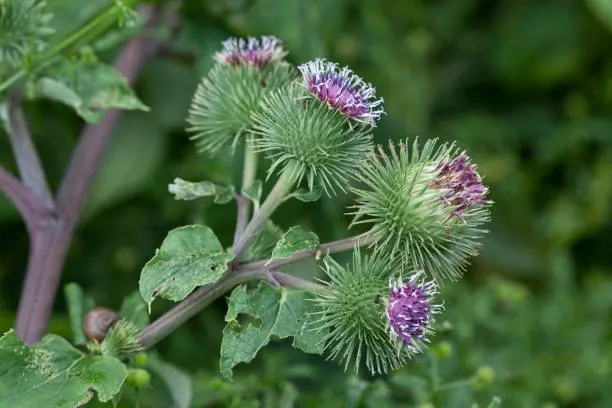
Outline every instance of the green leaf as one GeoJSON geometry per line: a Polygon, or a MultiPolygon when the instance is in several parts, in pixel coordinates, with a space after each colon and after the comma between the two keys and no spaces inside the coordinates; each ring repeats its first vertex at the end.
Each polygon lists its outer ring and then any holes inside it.
{"type": "Polygon", "coordinates": [[[319,240],[317,235],[312,232],[306,232],[299,226],[294,226],[287,231],[277,243],[272,253],[271,259],[287,258],[291,256],[294,252],[304,250],[316,250],[319,246],[319,240]]]}
{"type": "Polygon", "coordinates": [[[73,335],[73,342],[77,345],[83,345],[87,343],[87,339],[83,331],[82,324],[83,318],[87,312],[93,308],[96,305],[91,297],[85,296],[80,286],[75,283],[69,283],[64,288],[64,292],[67,304],[70,324],[73,335]]]}
{"type": "Polygon", "coordinates": [[[612,1],[608,0],[587,0],[588,5],[596,16],[601,19],[601,21],[605,23],[608,29],[608,30],[612,31],[612,1]]]}
{"type": "Polygon", "coordinates": [[[320,199],[322,193],[321,188],[315,186],[313,189],[303,189],[301,188],[288,195],[287,199],[292,197],[297,199],[303,202],[312,202],[316,201],[320,199]]]}
{"type": "Polygon", "coordinates": [[[172,184],[169,184],[168,189],[170,193],[174,195],[176,200],[192,200],[204,197],[214,197],[214,202],[218,204],[224,204],[232,200],[234,195],[234,190],[233,186],[220,186],[208,181],[196,182],[190,182],[179,178],[175,178],[172,184]]]}
{"type": "Polygon", "coordinates": [[[100,121],[107,109],[115,108],[129,110],[142,110],[147,111],[148,107],[142,103],[128,85],[126,79],[119,74],[115,69],[108,65],[100,62],[74,62],[63,60],[44,71],[36,82],[32,96],[38,98],[49,98],[63,103],[74,108],[81,117],[88,122],[94,123],[100,121]]]}
{"type": "Polygon", "coordinates": [[[133,323],[138,329],[142,329],[148,325],[150,320],[147,309],[147,304],[143,300],[139,292],[138,291],[134,291],[123,300],[121,307],[118,313],[123,318],[133,323]]]}
{"type": "Polygon", "coordinates": [[[227,324],[223,331],[223,338],[221,347],[220,370],[223,377],[227,379],[232,378],[232,368],[242,362],[248,362],[252,360],[261,348],[269,343],[271,336],[277,336],[282,339],[290,336],[294,337],[293,346],[307,353],[322,353],[323,347],[324,332],[311,330],[308,324],[309,312],[313,310],[312,302],[308,300],[309,292],[299,291],[291,291],[284,288],[277,290],[266,284],[261,283],[255,290],[248,292],[244,285],[236,288],[231,295],[225,320],[227,324]],[[251,322],[241,323],[238,316],[243,314],[247,315],[251,322]]]}
{"type": "Polygon", "coordinates": [[[93,397],[93,389],[97,392],[99,401],[108,401],[119,391],[127,375],[127,369],[120,361],[112,357],[86,356],[70,345],[65,339],[53,334],[45,336],[42,341],[32,346],[25,346],[12,329],[0,338],[0,396],[3,406],[14,408],[29,408],[35,406],[50,408],[72,408],[84,404],[93,397]]]}
{"type": "Polygon", "coordinates": [[[255,180],[252,185],[248,188],[242,189],[241,194],[245,197],[253,202],[256,207],[259,207],[260,203],[261,195],[262,197],[263,184],[261,180],[255,180]]]}
{"type": "Polygon", "coordinates": [[[212,230],[208,227],[200,225],[189,225],[171,230],[154,257],[146,264],[141,273],[140,282],[140,293],[149,306],[155,298],[159,296],[172,301],[180,301],[190,294],[195,288],[218,280],[227,269],[227,265],[234,255],[230,252],[226,252],[212,230]]]}
{"type": "Polygon", "coordinates": [[[191,381],[190,377],[186,374],[172,365],[162,361],[154,356],[151,356],[147,364],[147,368],[161,379],[166,387],[173,401],[172,408],[188,408],[191,403],[193,393],[191,381]]]}

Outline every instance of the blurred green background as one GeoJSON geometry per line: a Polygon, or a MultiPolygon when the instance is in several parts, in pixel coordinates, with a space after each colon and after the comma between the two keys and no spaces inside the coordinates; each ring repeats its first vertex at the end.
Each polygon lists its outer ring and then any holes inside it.
{"type": "MultiPolygon", "coordinates": [[[[123,297],[136,289],[141,268],[171,228],[188,223],[207,223],[229,246],[233,232],[234,205],[217,206],[208,201],[175,202],[167,192],[167,185],[175,176],[190,180],[207,179],[218,182],[238,182],[241,155],[198,156],[184,131],[186,111],[198,80],[212,66],[212,54],[227,36],[273,34],[283,39],[293,64],[322,56],[349,66],[378,88],[387,112],[375,134],[379,143],[415,136],[457,141],[473,157],[491,190],[493,220],[481,254],[460,282],[442,288],[446,309],[440,320],[440,333],[433,338],[432,351],[401,370],[381,378],[347,376],[332,362],[294,352],[287,344],[275,343],[262,352],[252,365],[238,369],[234,384],[223,384],[216,378],[225,300],[218,301],[159,345],[160,355],[193,377],[193,407],[236,406],[468,407],[475,402],[485,406],[498,394],[506,407],[608,407],[612,405],[612,227],[612,0],[503,1],[481,0],[399,1],[349,0],[194,0],[181,3],[179,30],[146,65],[135,88],[151,113],[125,113],[116,129],[67,261],[62,282],[77,282],[102,305],[118,307],[123,297]],[[479,381],[431,393],[431,384],[439,377],[444,383],[471,378],[480,371],[479,381]]],[[[56,187],[83,123],[71,110],[54,102],[27,103],[27,116],[52,185],[56,187]]],[[[27,256],[27,235],[16,211],[0,196],[0,329],[5,332],[13,322],[27,256]]],[[[348,217],[343,214],[352,197],[342,196],[307,205],[294,201],[283,206],[274,221],[285,228],[300,222],[326,241],[347,236],[348,217]]],[[[48,1],[57,28],[67,31],[104,2],[48,1]]],[[[50,330],[70,336],[64,300],[59,294],[50,330]]],[[[143,407],[165,407],[171,404],[150,389],[142,394],[143,407]]],[[[15,170],[6,138],[0,139],[0,162],[15,170]]],[[[170,305],[159,301],[152,314],[158,315],[170,305]]],[[[113,52],[99,54],[100,59],[112,60],[113,52]]],[[[313,269],[313,263],[296,266],[313,269]]]]}

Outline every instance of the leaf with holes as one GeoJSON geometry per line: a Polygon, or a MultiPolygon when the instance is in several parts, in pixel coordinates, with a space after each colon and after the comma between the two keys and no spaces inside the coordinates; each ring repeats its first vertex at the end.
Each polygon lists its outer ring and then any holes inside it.
{"type": "Polygon", "coordinates": [[[304,291],[294,291],[283,288],[277,289],[263,283],[253,290],[248,292],[245,286],[238,287],[232,292],[225,320],[227,324],[223,331],[223,338],[221,348],[220,368],[222,376],[227,379],[232,378],[232,368],[241,362],[250,362],[257,354],[260,349],[269,343],[272,336],[276,336],[281,339],[288,337],[294,337],[293,346],[305,352],[321,354],[323,350],[324,330],[313,330],[308,323],[310,317],[309,313],[313,311],[313,303],[308,300],[309,293],[304,291]],[[242,324],[239,320],[239,315],[246,315],[250,321],[242,324]]]}
{"type": "Polygon", "coordinates": [[[144,267],[141,273],[139,285],[141,295],[149,306],[156,297],[160,297],[174,301],[179,301],[185,298],[197,287],[214,282],[220,278],[227,269],[229,261],[234,257],[233,253],[225,251],[213,231],[208,227],[200,225],[190,225],[171,230],[154,256],[144,267]]]}

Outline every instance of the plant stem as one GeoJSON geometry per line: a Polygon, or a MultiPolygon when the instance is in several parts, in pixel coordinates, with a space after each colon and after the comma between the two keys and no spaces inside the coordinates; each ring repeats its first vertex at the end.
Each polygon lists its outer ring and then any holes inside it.
{"type": "Polygon", "coordinates": [[[238,265],[235,270],[238,271],[249,271],[263,269],[277,269],[278,267],[304,259],[316,256],[322,253],[335,253],[353,249],[355,246],[362,247],[369,245],[374,242],[374,236],[370,234],[364,234],[327,243],[320,245],[318,249],[312,250],[303,250],[295,252],[288,258],[269,260],[267,259],[238,265]]]}
{"type": "Polygon", "coordinates": [[[41,220],[54,215],[53,209],[45,206],[36,195],[19,180],[5,169],[4,167],[0,166],[0,191],[10,200],[20,213],[29,231],[33,230],[36,226],[41,224],[41,220]]]}
{"type": "MultiPolygon", "coordinates": [[[[82,208],[93,179],[101,161],[105,148],[120,115],[120,111],[110,110],[101,122],[95,125],[87,125],[82,133],[58,192],[56,202],[57,216],[42,219],[43,227],[31,231],[30,238],[31,245],[26,276],[19,304],[15,326],[16,331],[24,343],[29,344],[39,341],[44,334],[59,284],[63,265],[82,208]]],[[[115,63],[115,68],[127,78],[132,84],[151,50],[151,41],[143,38],[134,38],[123,47],[115,63]]],[[[150,6],[142,6],[141,13],[145,19],[151,19],[154,9],[150,6]]]]}
{"type": "Polygon", "coordinates": [[[8,107],[9,138],[24,186],[31,190],[46,207],[53,208],[54,203],[38,153],[32,139],[21,108],[21,99],[18,94],[14,94],[9,98],[8,107]]]}
{"type": "Polygon", "coordinates": [[[274,271],[250,270],[237,273],[227,273],[217,282],[201,287],[173,308],[149,325],[140,333],[139,340],[140,344],[147,348],[151,347],[157,343],[212,302],[239,284],[255,279],[266,280],[274,284],[293,289],[315,291],[328,290],[325,286],[293,276],[274,271]]]}
{"type": "MultiPolygon", "coordinates": [[[[242,192],[252,186],[256,178],[258,157],[256,152],[252,148],[249,140],[245,143],[244,162],[242,181],[242,192]]],[[[250,213],[250,201],[243,196],[241,191],[236,200],[238,206],[236,227],[234,237],[234,244],[235,246],[243,234],[247,225],[250,213]]],[[[249,135],[249,139],[254,136],[249,135]]],[[[259,208],[254,208],[256,212],[259,208]]]]}
{"type": "Polygon", "coordinates": [[[297,169],[290,167],[286,167],[283,171],[273,188],[259,209],[254,214],[251,220],[246,227],[242,235],[234,247],[235,259],[239,261],[248,245],[249,245],[261,228],[271,215],[283,201],[294,185],[296,180],[297,169]]]}

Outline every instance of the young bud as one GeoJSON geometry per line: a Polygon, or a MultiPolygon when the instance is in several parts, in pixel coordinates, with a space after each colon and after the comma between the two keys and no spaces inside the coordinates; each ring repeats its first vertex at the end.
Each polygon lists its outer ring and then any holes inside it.
{"type": "Polygon", "coordinates": [[[240,136],[251,126],[251,114],[258,109],[260,101],[265,94],[291,82],[295,76],[293,69],[282,59],[286,53],[281,46],[279,40],[274,37],[263,37],[259,40],[255,38],[241,39],[230,38],[223,43],[224,49],[214,55],[217,63],[199,85],[194,95],[187,120],[191,126],[186,130],[194,133],[193,138],[201,150],[214,154],[222,147],[230,144],[234,147],[240,136]]]}
{"type": "Polygon", "coordinates": [[[325,260],[325,271],[329,279],[330,291],[318,293],[315,299],[320,311],[316,312],[318,319],[314,322],[314,326],[330,329],[325,342],[325,348],[330,358],[339,360],[347,369],[351,364],[357,370],[363,359],[371,374],[387,372],[405,365],[411,356],[422,349],[427,334],[431,332],[430,326],[433,321],[433,315],[439,311],[440,307],[429,303],[435,291],[435,285],[431,283],[423,283],[420,279],[420,274],[413,275],[408,284],[404,285],[391,278],[392,286],[389,290],[389,278],[402,272],[386,258],[362,256],[359,251],[355,251],[352,268],[343,267],[327,256],[325,260]]]}
{"type": "Polygon", "coordinates": [[[366,187],[352,190],[358,195],[352,225],[364,223],[373,225],[370,232],[376,239],[374,246],[376,253],[385,254],[392,258],[400,255],[415,270],[423,270],[434,275],[452,279],[457,278],[467,265],[469,257],[477,254],[482,236],[488,231],[481,228],[489,219],[488,206],[492,203],[485,198],[488,190],[482,183],[481,178],[465,153],[459,153],[454,145],[444,144],[437,148],[435,140],[426,142],[422,149],[416,140],[410,150],[401,142],[398,148],[391,144],[389,154],[379,147],[379,156],[373,156],[369,164],[363,167],[361,179],[366,187]]]}
{"type": "Polygon", "coordinates": [[[332,194],[336,188],[344,190],[357,171],[361,167],[372,148],[370,131],[382,113],[382,99],[375,99],[375,89],[345,67],[340,70],[336,64],[321,59],[299,66],[303,76],[302,81],[266,95],[262,102],[262,110],[253,115],[254,129],[261,137],[255,141],[255,147],[260,151],[265,151],[274,162],[270,170],[297,166],[300,170],[300,178],[306,178],[309,188],[313,188],[315,184],[321,185],[327,194],[332,194]]]}

